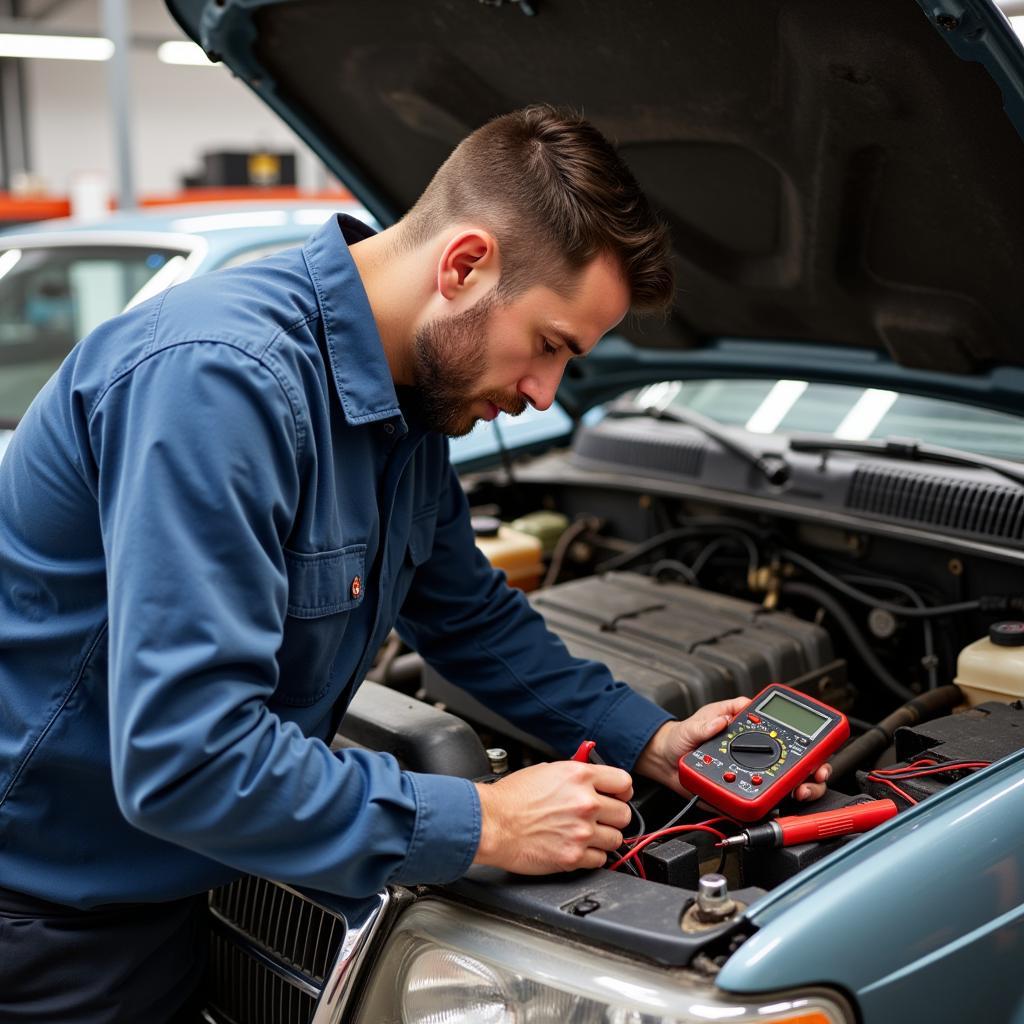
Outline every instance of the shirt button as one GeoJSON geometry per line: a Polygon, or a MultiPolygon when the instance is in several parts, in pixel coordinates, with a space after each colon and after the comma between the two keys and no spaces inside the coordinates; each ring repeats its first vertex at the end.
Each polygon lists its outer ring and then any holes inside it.
{"type": "Polygon", "coordinates": [[[384,432],[389,435],[394,434],[395,430],[394,424],[389,423],[384,424],[384,432]]]}

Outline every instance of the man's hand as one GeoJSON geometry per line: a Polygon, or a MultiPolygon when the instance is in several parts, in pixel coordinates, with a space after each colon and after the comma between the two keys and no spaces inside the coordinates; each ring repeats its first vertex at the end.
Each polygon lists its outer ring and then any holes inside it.
{"type": "Polygon", "coordinates": [[[482,812],[481,840],[474,863],[500,867],[520,874],[540,874],[584,868],[598,868],[606,864],[606,852],[616,850],[623,842],[622,829],[628,825],[632,813],[626,802],[632,795],[632,782],[628,773],[615,767],[566,761],[535,765],[511,774],[493,784],[477,784],[482,812]]]}
{"type": "MultiPolygon", "coordinates": [[[[720,732],[750,702],[748,698],[742,697],[708,704],[684,721],[666,723],[654,735],[637,760],[635,771],[651,778],[672,789],[681,795],[688,795],[679,783],[677,765],[680,757],[689,753],[708,739],[720,732]]],[[[797,800],[812,800],[820,798],[824,794],[826,782],[831,774],[831,767],[825,764],[814,773],[813,780],[799,785],[793,794],[797,800]]]]}

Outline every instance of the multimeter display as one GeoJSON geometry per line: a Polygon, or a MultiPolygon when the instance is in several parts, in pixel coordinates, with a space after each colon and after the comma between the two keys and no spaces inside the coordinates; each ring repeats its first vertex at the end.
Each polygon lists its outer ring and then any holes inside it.
{"type": "Polygon", "coordinates": [[[849,725],[843,714],[817,700],[780,684],[765,687],[721,732],[678,761],[679,780],[684,787],[727,815],[744,822],[753,821],[766,815],[833,754],[849,737],[849,725]]]}
{"type": "Polygon", "coordinates": [[[813,737],[830,722],[827,717],[776,692],[759,705],[755,710],[779,723],[790,727],[809,738],[813,737]]]}

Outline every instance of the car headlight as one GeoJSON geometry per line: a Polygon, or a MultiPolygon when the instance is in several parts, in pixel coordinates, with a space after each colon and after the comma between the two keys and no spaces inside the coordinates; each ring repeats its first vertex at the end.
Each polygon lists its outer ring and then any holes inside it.
{"type": "Polygon", "coordinates": [[[854,1018],[840,996],[819,990],[775,995],[767,998],[732,998],[694,972],[639,963],[611,953],[597,950],[430,898],[416,903],[401,917],[374,966],[374,972],[356,1016],[357,1024],[705,1024],[709,1021],[772,1024],[849,1024],[854,1018]]]}

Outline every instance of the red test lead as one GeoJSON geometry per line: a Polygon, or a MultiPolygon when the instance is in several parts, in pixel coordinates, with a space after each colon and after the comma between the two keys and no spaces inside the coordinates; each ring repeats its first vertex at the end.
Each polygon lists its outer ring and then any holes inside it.
{"type": "Polygon", "coordinates": [[[897,805],[889,798],[854,805],[836,810],[779,818],[747,829],[716,844],[719,848],[737,846],[752,847],[781,847],[827,840],[850,834],[866,832],[897,814],[897,805]]]}
{"type": "Polygon", "coordinates": [[[580,745],[575,753],[570,760],[582,763],[604,763],[595,752],[596,742],[592,740],[585,740],[580,745]]]}

